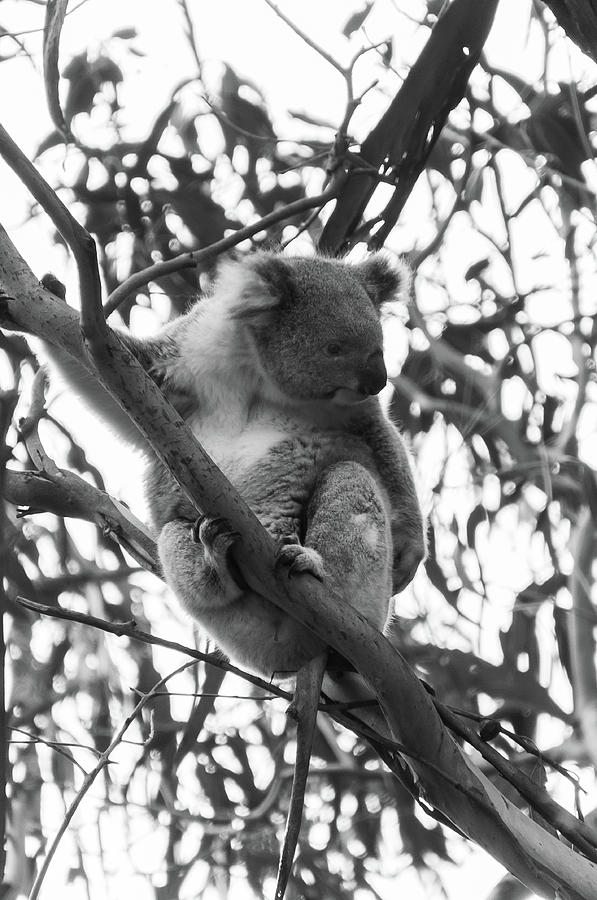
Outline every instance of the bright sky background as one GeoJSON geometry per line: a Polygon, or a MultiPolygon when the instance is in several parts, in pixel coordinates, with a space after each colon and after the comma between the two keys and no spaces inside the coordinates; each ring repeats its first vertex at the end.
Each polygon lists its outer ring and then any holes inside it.
{"type": "MultiPolygon", "coordinates": [[[[279,134],[292,134],[292,124],[284,112],[289,108],[338,123],[345,103],[344,85],[340,75],[288,30],[261,0],[190,0],[200,55],[205,62],[207,77],[216,87],[223,59],[230,62],[239,74],[254,82],[264,93],[279,134]]],[[[139,32],[134,45],[146,55],[135,57],[131,74],[131,58],[128,54],[121,103],[137,107],[142,112],[132,119],[139,132],[125,131],[126,139],[144,137],[158,112],[166,104],[176,83],[196,72],[185,37],[181,9],[173,0],[90,0],[66,19],[61,44],[61,65],[81,50],[100,51],[103,41],[120,28],[134,26],[139,32]]],[[[28,154],[32,156],[38,143],[52,128],[46,108],[42,77],[25,58],[0,65],[0,121],[28,154]]],[[[65,260],[62,249],[54,247],[48,234],[36,223],[26,223],[27,198],[14,176],[0,163],[1,220],[38,276],[51,269],[63,277],[65,260]]],[[[539,75],[538,56],[528,44],[524,25],[531,0],[502,0],[487,48],[492,62],[536,79],[539,75]]],[[[347,62],[358,45],[347,43],[340,33],[347,18],[360,4],[337,0],[302,0],[301,4],[280,0],[280,6],[315,40],[340,61],[347,62]]],[[[426,7],[417,0],[379,0],[366,23],[367,36],[374,42],[389,37],[398,22],[403,29],[393,33],[398,68],[405,72],[420,51],[408,18],[396,14],[396,6],[419,18],[426,7]]],[[[442,866],[442,877],[450,900],[485,897],[503,870],[490,857],[471,848],[461,848],[462,866],[442,866]]],[[[17,0],[2,0],[0,14],[4,28],[35,29],[43,22],[43,11],[38,5],[17,0]]],[[[379,895],[390,900],[397,892],[411,900],[433,900],[441,896],[437,886],[422,887],[418,876],[407,867],[394,885],[378,884],[379,895]]],[[[569,51],[563,44],[551,75],[554,80],[575,77],[590,83],[595,71],[574,48],[569,51]]],[[[136,480],[138,464],[134,459],[125,465],[115,444],[109,443],[99,448],[98,459],[118,452],[118,465],[109,484],[116,493],[127,496],[126,485],[136,480]]],[[[64,870],[58,857],[47,880],[44,895],[50,897],[58,893],[67,900],[79,900],[84,894],[64,887],[64,870]]],[[[358,136],[365,133],[383,107],[383,97],[355,117],[353,132],[358,136]]],[[[358,69],[362,88],[372,81],[366,57],[358,69]]],[[[42,35],[22,35],[37,57],[42,35]]],[[[134,884],[134,900],[146,900],[141,882],[134,884]]],[[[390,76],[379,90],[395,91],[396,79],[390,76]]],[[[47,156],[59,164],[62,151],[58,148],[47,156]]],[[[132,885],[122,884],[123,897],[132,885]]],[[[238,899],[245,895],[239,884],[238,899]]],[[[99,891],[93,900],[103,897],[99,891]]]]}

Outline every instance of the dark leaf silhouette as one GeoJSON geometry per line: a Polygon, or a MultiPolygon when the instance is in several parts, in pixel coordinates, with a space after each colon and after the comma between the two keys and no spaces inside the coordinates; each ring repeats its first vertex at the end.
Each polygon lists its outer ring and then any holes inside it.
{"type": "MultiPolygon", "coordinates": [[[[183,267],[179,261],[258,223],[235,253],[288,244],[291,253],[318,248],[334,254],[361,243],[406,255],[414,267],[412,292],[388,317],[387,367],[393,387],[388,412],[410,439],[429,520],[429,553],[412,587],[398,595],[386,635],[414,669],[436,707],[468,725],[472,738],[453,731],[459,744],[510,762],[537,788],[563,785],[569,760],[589,785],[591,693],[583,706],[581,687],[594,681],[594,566],[577,553],[580,522],[597,518],[594,282],[595,204],[584,174],[592,155],[595,91],[590,86],[529,80],[514,58],[511,72],[494,65],[491,42],[483,49],[495,10],[495,0],[432,0],[419,24],[404,9],[381,23],[382,44],[357,59],[353,96],[366,85],[366,65],[380,82],[351,109],[311,109],[305,83],[305,110],[282,114],[274,84],[257,85],[235,60],[214,61],[197,26],[197,66],[159,98],[149,94],[143,116],[123,89],[145,51],[143,31],[129,26],[108,33],[99,51],[58,57],[66,3],[48,2],[43,37],[44,79],[54,131],[36,136],[40,169],[94,237],[107,294],[151,268],[119,303],[115,317],[136,333],[150,334],[210,288],[216,256],[183,267]],[[336,203],[290,211],[263,228],[258,220],[315,195],[326,184],[339,192],[336,203]],[[573,584],[585,585],[585,606],[573,606],[573,584]],[[412,55],[406,31],[423,50],[405,77],[412,55]],[[551,747],[550,733],[562,736],[562,747],[551,747]]],[[[22,442],[16,419],[8,431],[1,469],[6,512],[0,523],[0,562],[7,649],[6,729],[12,728],[5,776],[10,815],[9,856],[17,865],[7,890],[30,895],[32,874],[48,846],[47,795],[71,797],[127,716],[178,659],[177,651],[137,640],[135,634],[206,647],[155,578],[130,561],[111,527],[98,525],[93,505],[58,488],[22,442]],[[23,608],[18,597],[130,626],[121,637],[23,608]]],[[[274,878],[291,789],[294,734],[284,721],[287,702],[203,662],[170,682],[134,718],[69,836],[76,854],[67,876],[93,892],[91,873],[115,868],[105,846],[88,851],[88,833],[107,834],[149,896],[169,900],[196,892],[232,896],[243,878],[247,895],[261,897],[274,878]],[[138,834],[154,841],[138,867],[138,834]]],[[[298,846],[286,896],[312,899],[391,891],[396,871],[410,864],[440,895],[443,862],[456,858],[454,832],[420,814],[416,783],[406,763],[393,774],[401,752],[337,724],[323,711],[318,718],[298,846]]],[[[40,439],[62,473],[77,474],[88,489],[112,490],[114,464],[56,390],[40,423],[40,439]]],[[[22,393],[18,415],[26,414],[37,360],[11,322],[0,337],[0,371],[4,383],[22,393]]],[[[595,58],[595,3],[549,0],[546,4],[574,40],[595,58]]],[[[535,3],[522,16],[538,66],[551,76],[557,42],[543,41],[550,11],[535,3]]],[[[345,54],[387,13],[356,2],[345,14],[345,54]]],[[[483,773],[550,835],[560,830],[486,761],[483,773]]],[[[38,203],[31,203],[26,228],[46,228],[38,203]]],[[[60,272],[69,305],[79,302],[69,271],[60,272]]],[[[521,896],[506,880],[490,896],[521,896]]],[[[37,60],[32,38],[18,52],[37,60]]],[[[0,293],[1,322],[9,301],[0,293]]],[[[59,295],[59,282],[42,281],[59,295]]]]}
{"type": "Polygon", "coordinates": [[[363,25],[373,6],[373,2],[369,2],[359,11],[353,14],[347,21],[342,30],[342,34],[347,38],[348,38],[363,25]]]}

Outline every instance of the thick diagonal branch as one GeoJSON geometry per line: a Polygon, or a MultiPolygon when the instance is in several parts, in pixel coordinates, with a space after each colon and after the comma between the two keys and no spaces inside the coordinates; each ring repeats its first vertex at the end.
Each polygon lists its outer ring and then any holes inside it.
{"type": "MultiPolygon", "coordinates": [[[[389,725],[388,733],[413,753],[408,759],[419,777],[427,800],[541,896],[579,898],[592,898],[597,866],[569,849],[510,803],[490,782],[475,769],[441,723],[429,696],[402,657],[360,614],[325,587],[305,576],[291,582],[274,574],[275,549],[268,534],[196,442],[192,434],[147,375],[128,354],[115,335],[108,331],[105,352],[110,362],[110,373],[103,372],[103,381],[128,412],[186,491],[202,509],[224,515],[241,535],[236,559],[251,587],[292,615],[353,663],[377,696],[389,725]]],[[[5,294],[0,303],[0,323],[34,333],[63,347],[90,372],[98,372],[83,346],[77,315],[38,283],[7,237],[0,230],[0,286],[5,294]]],[[[345,679],[336,692],[340,699],[355,699],[350,683],[345,679]],[[341,696],[344,684],[349,695],[341,696]]],[[[378,715],[376,726],[384,728],[378,715]]]]}

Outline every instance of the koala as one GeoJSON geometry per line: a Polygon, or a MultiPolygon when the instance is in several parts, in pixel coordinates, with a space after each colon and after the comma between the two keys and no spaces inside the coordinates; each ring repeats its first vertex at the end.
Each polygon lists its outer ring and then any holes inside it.
{"type": "MultiPolygon", "coordinates": [[[[320,257],[288,257],[267,251],[222,263],[211,292],[153,338],[144,341],[122,333],[121,338],[182,415],[202,445],[246,501],[277,544],[279,562],[292,578],[306,572],[328,583],[382,632],[387,624],[392,595],[407,586],[425,553],[424,524],[405,447],[397,428],[383,415],[377,395],[386,383],[380,316],[381,307],[395,298],[407,277],[405,268],[376,253],[358,264],[320,257]]],[[[293,673],[322,649],[311,632],[246,585],[229,552],[237,538],[224,520],[200,517],[124,413],[89,376],[84,377],[54,348],[51,354],[58,368],[124,438],[139,446],[147,456],[146,497],[165,578],[182,605],[233,662],[270,679],[293,673]]]]}

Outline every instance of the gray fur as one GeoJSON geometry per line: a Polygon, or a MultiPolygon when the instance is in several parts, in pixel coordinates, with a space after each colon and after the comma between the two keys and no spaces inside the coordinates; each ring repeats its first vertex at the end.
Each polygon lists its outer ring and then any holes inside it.
{"type": "MultiPolygon", "coordinates": [[[[384,417],[375,395],[385,383],[379,315],[381,306],[394,298],[406,276],[379,254],[358,265],[322,258],[289,258],[263,252],[222,265],[213,293],[148,342],[125,336],[127,345],[178,408],[208,452],[232,482],[280,547],[279,557],[295,574],[306,571],[325,579],[381,631],[386,624],[392,591],[401,590],[411,579],[425,552],[424,528],[406,450],[397,429],[384,417]]],[[[185,608],[234,661],[269,677],[295,670],[322,649],[310,633],[268,601],[250,591],[230,566],[228,553],[233,539],[224,523],[207,520],[198,530],[191,525],[195,514],[164,467],[148,452],[147,495],[165,577],[185,608]]],[[[92,398],[88,380],[82,391],[120,429],[120,417],[99,389],[92,398]]],[[[125,436],[138,444],[138,434],[127,427],[125,436]]]]}

